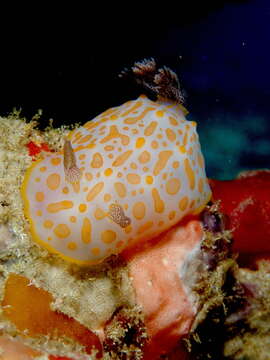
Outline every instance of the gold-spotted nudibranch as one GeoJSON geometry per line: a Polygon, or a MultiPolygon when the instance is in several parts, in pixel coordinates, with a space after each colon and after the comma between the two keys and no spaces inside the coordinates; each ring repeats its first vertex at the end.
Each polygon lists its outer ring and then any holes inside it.
{"type": "Polygon", "coordinates": [[[153,101],[143,95],[120,106],[109,109],[69,134],[62,152],[49,154],[34,163],[26,172],[21,191],[24,203],[25,214],[30,224],[32,239],[52,252],[56,253],[66,260],[80,264],[95,264],[112,254],[117,254],[131,244],[151,238],[163,232],[181,220],[184,216],[199,212],[210,199],[211,193],[205,172],[204,161],[196,130],[196,123],[185,119],[186,111],[179,101],[175,87],[162,86],[170,76],[175,84],[175,74],[166,68],[156,70],[154,60],[134,64],[133,72],[140,78],[144,72],[151,71],[156,74],[148,88],[158,94],[157,100],[153,101]]]}

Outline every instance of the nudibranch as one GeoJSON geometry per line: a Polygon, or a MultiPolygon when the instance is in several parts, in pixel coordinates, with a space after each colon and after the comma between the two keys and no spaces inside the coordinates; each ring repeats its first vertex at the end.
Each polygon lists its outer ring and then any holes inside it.
{"type": "Polygon", "coordinates": [[[129,101],[120,106],[109,109],[69,134],[67,138],[62,152],[46,154],[42,159],[35,161],[26,172],[21,191],[24,204],[25,214],[29,222],[33,240],[45,247],[51,252],[56,253],[66,260],[80,264],[95,264],[112,254],[118,254],[125,248],[140,241],[144,241],[160,234],[181,220],[185,215],[199,213],[211,197],[211,192],[205,172],[204,161],[196,129],[196,123],[185,119],[186,110],[181,104],[161,97],[154,101],[143,95],[135,100],[129,101]]]}

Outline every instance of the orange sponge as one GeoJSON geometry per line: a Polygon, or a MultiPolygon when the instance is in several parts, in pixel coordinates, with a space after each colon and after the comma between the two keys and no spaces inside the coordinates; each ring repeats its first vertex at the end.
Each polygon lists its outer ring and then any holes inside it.
{"type": "Polygon", "coordinates": [[[46,291],[38,288],[31,284],[29,280],[25,277],[17,274],[11,273],[8,278],[5,285],[5,291],[4,298],[2,302],[3,311],[6,318],[15,325],[24,337],[26,331],[28,337],[37,337],[41,335],[45,335],[51,338],[67,337],[72,339],[84,346],[87,353],[90,354],[93,348],[98,350],[101,354],[101,345],[97,335],[82,325],[77,321],[62,313],[51,310],[50,305],[53,301],[52,295],[46,291]]]}

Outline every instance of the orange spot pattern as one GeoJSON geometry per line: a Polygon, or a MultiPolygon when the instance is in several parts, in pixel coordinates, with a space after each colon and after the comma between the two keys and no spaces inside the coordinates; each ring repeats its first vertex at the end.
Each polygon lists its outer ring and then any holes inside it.
{"type": "Polygon", "coordinates": [[[102,167],[103,163],[103,158],[101,154],[99,153],[95,153],[93,156],[93,158],[91,163],[91,167],[94,168],[98,168],[102,167]]]}
{"type": "Polygon", "coordinates": [[[169,159],[173,154],[173,151],[169,151],[171,150],[167,151],[161,151],[158,155],[158,160],[156,164],[155,165],[153,172],[155,176],[159,175],[159,174],[165,167],[169,159]]]}
{"type": "Polygon", "coordinates": [[[144,135],[147,136],[151,136],[153,134],[157,127],[158,123],[157,121],[152,121],[146,128],[144,132],[144,135]]]}
{"type": "Polygon", "coordinates": [[[50,190],[55,190],[59,187],[60,183],[60,175],[57,173],[52,173],[54,174],[50,174],[47,179],[47,185],[50,190]]]}
{"type": "Polygon", "coordinates": [[[144,151],[139,155],[138,159],[141,164],[144,164],[150,161],[151,159],[151,154],[147,151],[146,150],[144,151]]]}
{"type": "Polygon", "coordinates": [[[112,164],[112,166],[116,166],[117,167],[123,165],[126,161],[131,155],[134,152],[131,150],[129,150],[125,152],[118,156],[112,164]]]}
{"type": "Polygon", "coordinates": [[[87,217],[83,219],[83,223],[81,233],[81,238],[83,243],[87,244],[91,242],[91,232],[92,228],[90,220],[87,217]]]}
{"type": "Polygon", "coordinates": [[[69,227],[65,224],[59,224],[54,228],[53,232],[54,230],[55,235],[59,238],[63,239],[68,237],[69,236],[71,232],[69,227]]]}
{"type": "Polygon", "coordinates": [[[144,202],[138,202],[134,204],[133,209],[133,214],[136,219],[140,220],[144,218],[145,217],[146,207],[144,202]]]}
{"type": "Polygon", "coordinates": [[[64,200],[59,202],[54,203],[50,203],[47,207],[48,214],[49,213],[55,213],[59,212],[63,210],[71,209],[73,207],[73,203],[72,201],[64,200]]]}
{"type": "Polygon", "coordinates": [[[91,201],[95,199],[95,198],[102,190],[104,186],[104,182],[100,182],[98,183],[93,187],[91,189],[88,194],[86,198],[87,201],[91,201]]]}
{"type": "Polygon", "coordinates": [[[152,194],[154,204],[154,208],[157,213],[161,213],[163,212],[165,207],[164,202],[161,198],[159,193],[157,189],[153,187],[152,194]]]}

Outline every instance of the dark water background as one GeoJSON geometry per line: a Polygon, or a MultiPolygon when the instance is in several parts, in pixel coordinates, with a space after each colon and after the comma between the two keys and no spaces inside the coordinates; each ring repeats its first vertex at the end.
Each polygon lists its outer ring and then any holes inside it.
{"type": "Polygon", "coordinates": [[[208,176],[223,179],[233,178],[240,170],[270,167],[270,121],[269,114],[270,90],[270,0],[231,1],[202,1],[177,2],[177,4],[163,3],[158,12],[146,13],[143,3],[130,3],[128,8],[110,10],[104,4],[102,9],[89,9],[70,3],[57,12],[53,7],[46,17],[41,7],[31,8],[26,19],[18,10],[14,18],[15,9],[1,17],[8,21],[0,33],[0,115],[6,115],[14,108],[22,108],[22,114],[29,118],[42,108],[41,126],[46,126],[50,118],[54,119],[55,126],[77,122],[84,123],[109,107],[118,105],[140,94],[139,89],[118,79],[117,75],[124,67],[129,66],[135,61],[150,57],[156,58],[159,63],[167,65],[177,72],[186,96],[186,106],[190,112],[188,118],[197,121],[202,147],[206,160],[208,176]]]}

